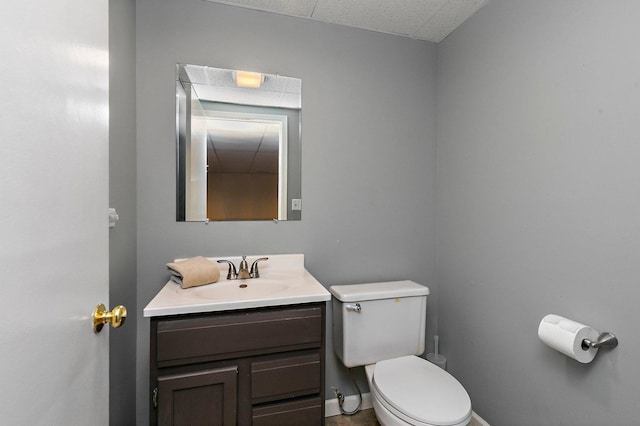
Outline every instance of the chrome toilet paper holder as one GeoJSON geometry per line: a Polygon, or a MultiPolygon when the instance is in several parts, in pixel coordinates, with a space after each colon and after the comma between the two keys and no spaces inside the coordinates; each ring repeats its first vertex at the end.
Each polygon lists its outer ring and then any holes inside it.
{"type": "Polygon", "coordinates": [[[585,352],[591,348],[595,348],[596,349],[601,348],[612,349],[618,346],[618,340],[616,336],[609,332],[604,332],[600,334],[595,342],[589,339],[583,339],[581,347],[585,352]]]}

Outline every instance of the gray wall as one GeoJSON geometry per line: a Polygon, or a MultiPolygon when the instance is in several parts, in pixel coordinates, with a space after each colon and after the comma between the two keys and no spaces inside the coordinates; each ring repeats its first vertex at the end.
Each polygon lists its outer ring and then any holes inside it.
{"type": "Polygon", "coordinates": [[[449,360],[449,367],[469,391],[476,411],[493,425],[637,425],[640,343],[637,338],[640,254],[640,57],[638,53],[640,2],[633,0],[611,2],[555,0],[494,0],[438,46],[438,247],[439,327],[443,349],[449,360]],[[612,352],[601,351],[592,364],[582,365],[540,343],[536,335],[539,320],[547,313],[556,313],[617,334],[622,344],[612,352]]]}
{"type": "Polygon", "coordinates": [[[135,70],[135,0],[109,0],[109,62],[110,66],[109,83],[110,118],[109,163],[109,205],[117,209],[120,219],[109,232],[110,280],[109,302],[111,307],[122,304],[128,308],[128,316],[125,325],[117,330],[109,329],[110,351],[110,424],[114,426],[135,425],[136,405],[135,395],[137,310],[136,301],[136,127],[135,70]]]}
{"type": "MultiPolygon", "coordinates": [[[[138,306],[137,368],[138,424],[147,423],[149,320],[141,317],[143,308],[168,280],[165,263],[176,257],[277,253],[305,253],[307,269],[326,286],[375,280],[412,279],[430,286],[434,294],[430,301],[429,330],[435,329],[435,182],[436,173],[435,130],[435,98],[436,46],[431,43],[241,9],[194,0],[138,0],[136,13],[137,39],[137,165],[138,233],[137,294],[138,306]],[[174,74],[177,61],[224,68],[256,70],[303,78],[302,140],[302,222],[260,223],[175,223],[175,103],[174,74]]],[[[346,373],[337,363],[329,344],[327,387],[338,384],[351,394],[346,373]]]]}

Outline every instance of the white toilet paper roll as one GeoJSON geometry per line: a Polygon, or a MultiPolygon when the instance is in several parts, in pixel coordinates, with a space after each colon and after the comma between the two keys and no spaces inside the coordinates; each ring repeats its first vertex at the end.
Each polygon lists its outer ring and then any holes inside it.
{"type": "Polygon", "coordinates": [[[594,348],[582,349],[582,343],[584,339],[589,339],[592,341],[596,341],[599,335],[597,331],[590,327],[557,315],[549,314],[541,320],[538,330],[538,336],[544,343],[569,357],[574,359],[582,363],[588,363],[593,360],[598,350],[594,348]]]}

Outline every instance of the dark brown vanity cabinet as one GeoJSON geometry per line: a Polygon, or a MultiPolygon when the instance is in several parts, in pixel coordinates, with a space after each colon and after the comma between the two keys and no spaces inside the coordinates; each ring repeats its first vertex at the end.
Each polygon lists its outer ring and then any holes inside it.
{"type": "Polygon", "coordinates": [[[150,424],[162,426],[210,425],[305,426],[324,425],[325,325],[325,302],[307,304],[198,314],[151,317],[150,390],[150,424]]]}

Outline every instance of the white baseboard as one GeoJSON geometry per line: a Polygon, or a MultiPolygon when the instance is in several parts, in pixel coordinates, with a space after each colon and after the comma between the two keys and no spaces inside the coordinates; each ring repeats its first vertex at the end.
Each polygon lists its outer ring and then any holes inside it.
{"type": "Polygon", "coordinates": [[[490,424],[480,417],[476,412],[472,412],[472,420],[470,424],[470,426],[490,426],[490,424]]]}
{"type": "MultiPolygon", "coordinates": [[[[325,417],[330,417],[342,414],[339,407],[339,403],[337,398],[332,399],[325,400],[325,417]]],[[[357,405],[359,401],[358,395],[345,396],[345,400],[343,406],[346,411],[350,411],[354,409],[357,405]]],[[[362,396],[362,402],[361,409],[369,409],[373,407],[370,393],[363,393],[362,396]]]]}
{"type": "MultiPolygon", "coordinates": [[[[335,399],[329,399],[325,401],[325,417],[331,417],[341,415],[338,399],[334,398],[335,399]]],[[[359,401],[358,395],[351,395],[346,397],[343,406],[347,411],[354,410],[359,401]]],[[[491,426],[485,420],[480,417],[477,413],[473,412],[472,417],[471,426],[491,426]]],[[[372,407],[371,393],[362,394],[362,402],[361,409],[371,409],[372,407]]]]}

